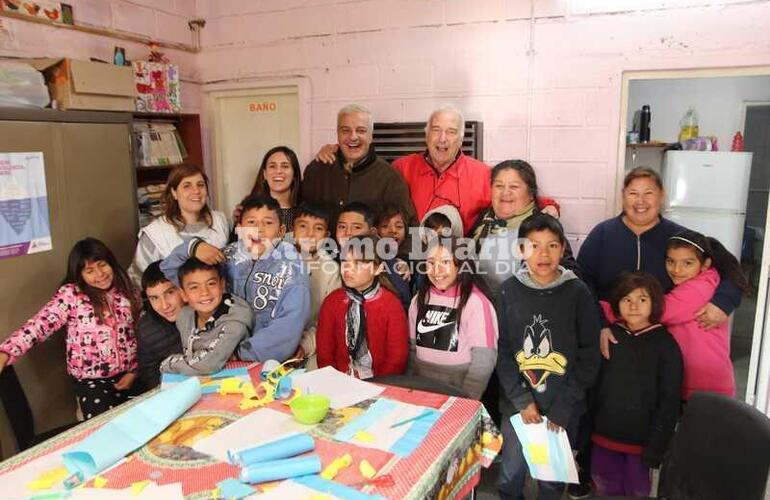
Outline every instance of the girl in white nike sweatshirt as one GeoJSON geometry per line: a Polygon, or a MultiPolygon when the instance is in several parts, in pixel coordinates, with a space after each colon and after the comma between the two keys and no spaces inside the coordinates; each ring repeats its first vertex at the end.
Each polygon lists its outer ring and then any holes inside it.
{"type": "Polygon", "coordinates": [[[424,269],[417,269],[426,275],[409,309],[410,350],[411,369],[414,374],[434,379],[458,387],[471,398],[480,399],[496,364],[498,331],[496,315],[484,284],[477,277],[473,260],[463,258],[469,253],[459,246],[458,240],[454,238],[441,238],[433,241],[429,247],[424,269]]]}

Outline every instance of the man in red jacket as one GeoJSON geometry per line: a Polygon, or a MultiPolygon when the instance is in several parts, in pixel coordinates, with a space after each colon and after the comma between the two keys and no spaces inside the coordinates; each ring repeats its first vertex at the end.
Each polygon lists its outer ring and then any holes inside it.
{"type": "Polygon", "coordinates": [[[491,200],[491,189],[490,168],[482,162],[462,153],[461,149],[465,127],[463,115],[457,108],[451,105],[445,105],[432,112],[426,126],[426,151],[402,157],[393,162],[393,167],[401,173],[410,189],[410,193],[419,221],[432,209],[447,204],[455,206],[459,210],[465,233],[469,230],[481,211],[489,207],[491,200]]]}

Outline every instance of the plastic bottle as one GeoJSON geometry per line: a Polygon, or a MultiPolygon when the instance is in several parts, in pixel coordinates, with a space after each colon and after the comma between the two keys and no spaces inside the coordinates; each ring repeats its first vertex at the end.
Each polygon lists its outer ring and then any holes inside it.
{"type": "Polygon", "coordinates": [[[694,107],[690,106],[680,122],[680,127],[679,142],[683,142],[689,139],[695,138],[699,136],[699,132],[698,117],[694,107]]]}
{"type": "Polygon", "coordinates": [[[744,143],[744,139],[740,131],[737,131],[733,138],[731,147],[731,151],[736,152],[740,152],[744,151],[745,144],[744,143]]]}
{"type": "Polygon", "coordinates": [[[643,105],[642,110],[640,116],[640,120],[639,141],[642,143],[648,143],[650,140],[650,133],[651,113],[649,105],[643,105]]]}

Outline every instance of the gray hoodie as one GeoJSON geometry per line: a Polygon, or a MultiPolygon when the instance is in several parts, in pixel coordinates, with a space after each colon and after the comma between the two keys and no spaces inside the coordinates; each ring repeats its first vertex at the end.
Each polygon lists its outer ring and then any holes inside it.
{"type": "Polygon", "coordinates": [[[464,230],[461,216],[457,208],[451,205],[442,205],[427,212],[423,218],[420,225],[420,235],[423,242],[426,238],[424,237],[426,229],[424,226],[426,219],[434,213],[439,213],[447,217],[451,224],[451,235],[458,238],[462,238],[464,235],[464,230]]]}
{"type": "Polygon", "coordinates": [[[253,314],[251,309],[243,299],[224,293],[220,306],[202,328],[196,326],[196,312],[188,306],[184,307],[178,316],[176,324],[181,336],[183,353],[170,355],[161,364],[160,369],[161,373],[176,373],[196,376],[210,374],[222,369],[241,341],[251,330],[253,314]]]}

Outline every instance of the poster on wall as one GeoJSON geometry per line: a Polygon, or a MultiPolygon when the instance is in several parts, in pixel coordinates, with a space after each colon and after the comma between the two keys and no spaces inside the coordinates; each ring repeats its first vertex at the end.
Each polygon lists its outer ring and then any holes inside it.
{"type": "Polygon", "coordinates": [[[52,250],[52,244],[45,177],[43,152],[29,152],[27,153],[0,153],[0,259],[52,250]]]}

